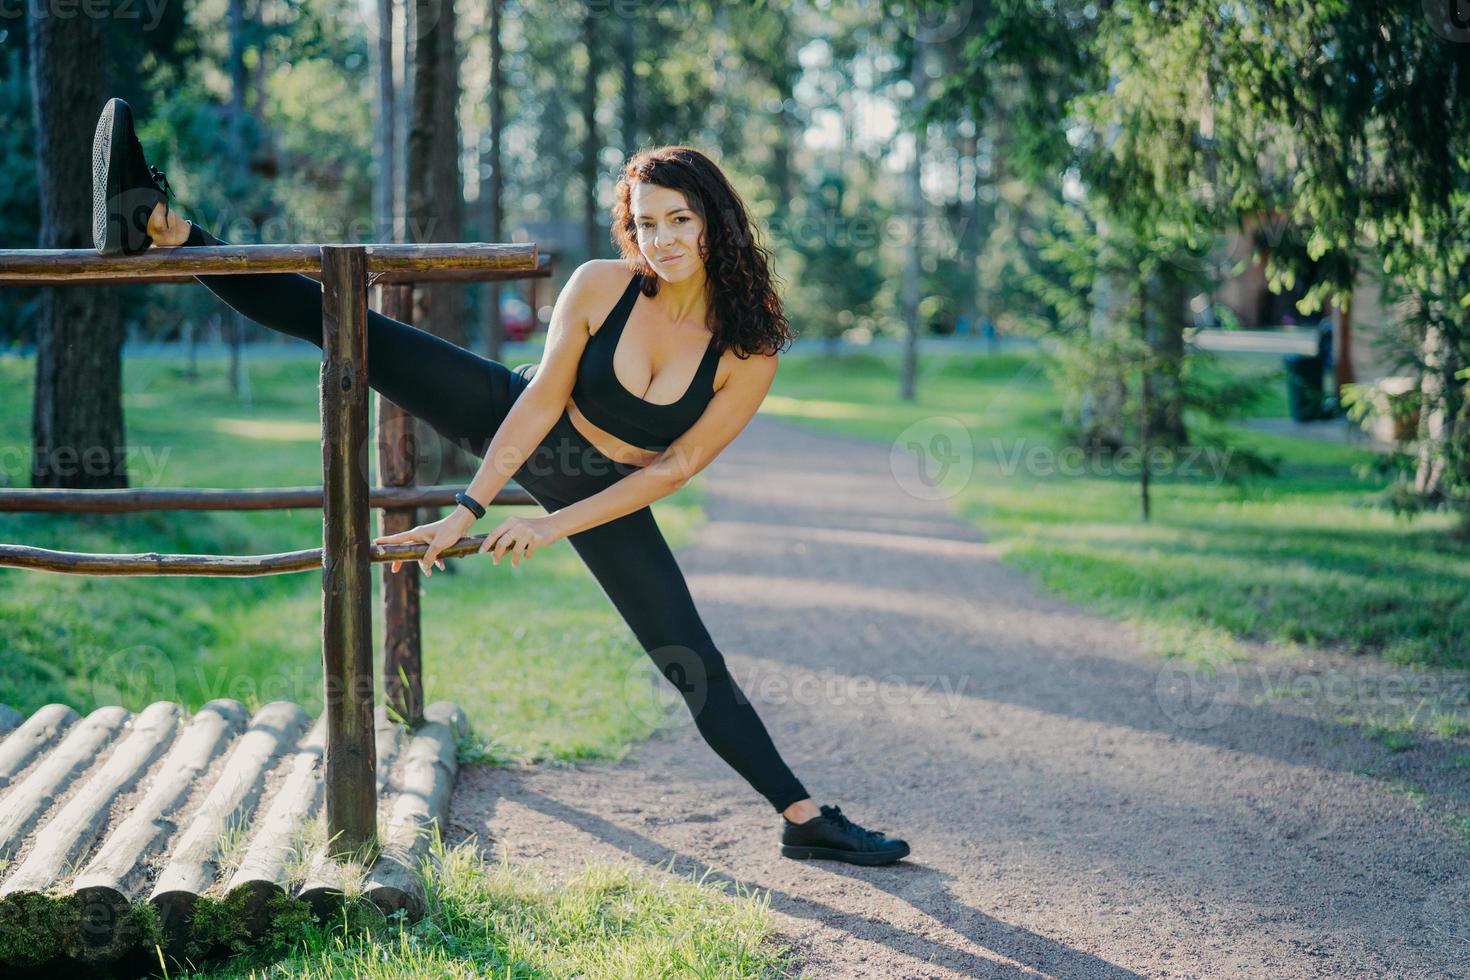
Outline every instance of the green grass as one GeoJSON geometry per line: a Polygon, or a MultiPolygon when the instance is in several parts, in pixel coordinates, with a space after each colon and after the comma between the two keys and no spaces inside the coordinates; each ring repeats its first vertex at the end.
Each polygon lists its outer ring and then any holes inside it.
{"type": "MultiPolygon", "coordinates": [[[[156,699],[177,700],[193,710],[213,697],[234,697],[253,709],[276,698],[296,701],[314,715],[321,708],[320,575],[296,574],[251,578],[99,577],[0,569],[0,701],[27,712],[57,700],[84,712],[104,703],[139,709],[156,699]]],[[[778,957],[758,941],[770,931],[765,907],[749,896],[732,896],[600,865],[569,881],[534,883],[526,869],[486,865],[474,853],[456,852],[439,878],[435,914],[411,931],[372,936],[355,927],[304,934],[289,959],[261,975],[443,976],[476,970],[494,976],[650,975],[675,962],[696,975],[763,976],[778,957]]],[[[453,700],[465,709],[475,735],[461,750],[464,760],[543,762],[620,758],[663,718],[630,699],[630,676],[644,682],[645,653],[569,544],[563,540],[516,567],[481,556],[445,560],[456,572],[423,579],[422,614],[425,696],[453,700]]],[[[316,359],[306,356],[251,361],[249,405],[230,396],[222,361],[202,361],[200,378],[188,380],[177,360],[136,356],[124,362],[124,402],[132,486],[263,487],[321,484],[316,359]]],[[[260,554],[314,547],[322,540],[319,511],[265,512],[168,512],[120,515],[0,514],[0,540],[62,551],[260,554]]],[[[0,483],[27,487],[33,361],[0,356],[0,483]]],[[[700,479],[653,507],[670,544],[679,548],[702,521],[700,479]]],[[[474,532],[488,531],[502,515],[543,512],[532,506],[494,509],[474,532]]],[[[375,650],[381,645],[381,617],[375,617],[375,650]]]]}
{"type": "Polygon", "coordinates": [[[276,949],[238,956],[228,965],[203,974],[169,971],[171,977],[271,978],[610,977],[683,976],[757,978],[788,976],[784,960],[789,949],[772,930],[768,892],[753,893],[724,881],[675,876],[656,881],[624,864],[591,863],[562,881],[551,880],[537,869],[486,859],[473,838],[451,849],[434,841],[432,866],[425,873],[427,913],[417,924],[375,921],[371,909],[349,900],[339,921],[323,924],[301,922],[275,940],[276,949]]]}

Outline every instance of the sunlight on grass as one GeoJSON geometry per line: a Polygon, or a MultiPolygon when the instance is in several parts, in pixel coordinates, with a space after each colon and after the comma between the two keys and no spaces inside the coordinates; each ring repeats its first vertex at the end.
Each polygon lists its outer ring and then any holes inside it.
{"type": "Polygon", "coordinates": [[[893,414],[886,407],[861,405],[834,401],[806,400],[773,394],[769,394],[759,409],[764,413],[797,418],[848,419],[888,419],[893,414]]]}
{"type": "Polygon", "coordinates": [[[308,442],[320,446],[321,436],[320,421],[220,418],[213,421],[213,428],[222,435],[260,441],[293,442],[308,442]]]}

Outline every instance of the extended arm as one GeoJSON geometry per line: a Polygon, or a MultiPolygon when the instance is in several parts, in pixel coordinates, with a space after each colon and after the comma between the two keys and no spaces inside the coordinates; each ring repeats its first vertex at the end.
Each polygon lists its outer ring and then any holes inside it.
{"type": "MultiPolygon", "coordinates": [[[[628,514],[672,493],[684,484],[675,479],[671,473],[654,469],[663,458],[619,480],[609,487],[546,516],[555,538],[559,539],[628,514]]],[[[497,557],[504,550],[497,548],[497,557]]]]}
{"type": "MultiPolygon", "coordinates": [[[[586,309],[589,295],[590,263],[585,263],[574,272],[558,296],[548,330],[548,338],[540,364],[526,389],[518,396],[491,439],[482,463],[465,491],[469,497],[483,505],[489,503],[532,454],[564,410],[588,336],[586,309]]],[[[428,547],[419,562],[423,571],[429,575],[439,553],[459,541],[477,518],[464,506],[456,506],[452,512],[438,521],[392,535],[375,538],[374,543],[428,542],[428,547]]],[[[402,562],[393,562],[394,572],[402,562]]]]}
{"type": "MultiPolygon", "coordinates": [[[[557,394],[549,385],[539,384],[540,378],[539,371],[514,403],[490,442],[480,466],[464,492],[483,505],[489,504],[525,462],[559,417],[564,407],[564,401],[557,403],[557,394]]],[[[473,523],[475,517],[461,506],[455,512],[469,518],[465,523],[466,529],[473,523]]]]}

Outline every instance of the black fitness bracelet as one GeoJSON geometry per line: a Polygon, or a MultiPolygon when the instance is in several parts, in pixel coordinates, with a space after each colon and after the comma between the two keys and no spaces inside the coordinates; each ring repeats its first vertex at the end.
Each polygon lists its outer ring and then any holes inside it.
{"type": "Polygon", "coordinates": [[[454,500],[465,507],[474,515],[476,519],[480,519],[484,517],[486,512],[484,507],[472,498],[464,491],[455,493],[454,500]]]}

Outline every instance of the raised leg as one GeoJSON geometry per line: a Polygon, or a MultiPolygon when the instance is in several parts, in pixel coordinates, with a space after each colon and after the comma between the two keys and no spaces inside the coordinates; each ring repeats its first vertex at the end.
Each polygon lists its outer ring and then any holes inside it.
{"type": "MultiPolygon", "coordinates": [[[[527,379],[500,362],[474,353],[408,324],[370,310],[368,316],[368,369],[370,386],[450,439],[481,457],[520,392],[526,387],[527,379]]],[[[320,284],[307,276],[291,273],[206,275],[194,277],[231,307],[253,321],[322,347],[322,292],[320,284]]],[[[186,246],[226,244],[201,227],[193,224],[186,246]]]]}

